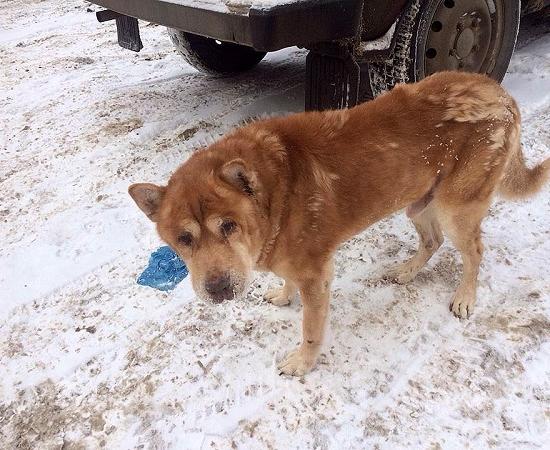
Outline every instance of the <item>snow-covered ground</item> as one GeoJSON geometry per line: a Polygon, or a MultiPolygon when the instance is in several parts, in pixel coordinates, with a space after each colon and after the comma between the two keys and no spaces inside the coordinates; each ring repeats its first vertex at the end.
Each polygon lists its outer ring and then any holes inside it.
{"type": "MultiPolygon", "coordinates": [[[[152,225],[127,196],[127,185],[139,181],[162,182],[203,140],[220,135],[242,119],[264,113],[301,109],[305,53],[295,48],[272,54],[254,72],[231,79],[211,79],[186,66],[173,50],[162,26],[142,25],[143,51],[137,55],[117,47],[114,23],[100,24],[79,0],[42,1],[2,0],[0,11],[0,448],[73,449],[87,448],[270,449],[419,448],[548,448],[550,429],[550,186],[531,201],[516,204],[497,201],[484,226],[486,247],[476,312],[468,322],[451,317],[447,306],[461,271],[457,253],[447,244],[412,284],[400,286],[379,281],[385,269],[410,254],[417,245],[414,229],[402,214],[389,218],[344,245],[338,255],[329,334],[318,369],[302,379],[279,377],[275,363],[300,340],[301,305],[278,308],[260,300],[270,277],[259,276],[246,301],[209,305],[195,299],[187,280],[169,294],[136,285],[135,280],[159,242],[152,225]]],[[[550,36],[540,24],[524,31],[505,82],[522,107],[525,151],[530,164],[550,154],[550,36]]]]}

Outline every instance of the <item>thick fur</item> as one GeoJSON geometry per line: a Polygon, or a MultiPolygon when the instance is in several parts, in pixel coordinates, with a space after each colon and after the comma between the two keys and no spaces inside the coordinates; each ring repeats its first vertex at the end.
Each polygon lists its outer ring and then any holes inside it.
{"type": "Polygon", "coordinates": [[[394,212],[406,208],[419,234],[419,250],[413,258],[391,272],[389,276],[399,282],[407,282],[415,276],[442,243],[444,231],[461,254],[464,266],[463,278],[451,302],[451,311],[465,319],[472,311],[475,300],[477,276],[483,249],[480,236],[480,225],[495,193],[512,198],[521,198],[536,192],[550,175],[550,159],[530,170],[525,166],[520,144],[520,115],[515,101],[495,82],[481,75],[444,71],[415,84],[401,85],[372,101],[347,110],[303,113],[254,122],[232,132],[207,148],[196,152],[174,174],[165,188],[145,183],[131,186],[130,193],[140,207],[157,225],[159,234],[189,264],[195,289],[201,297],[218,301],[244,293],[252,269],[271,271],[285,280],[285,287],[267,292],[266,298],[277,305],[287,305],[299,290],[303,304],[303,342],[279,366],[287,374],[304,374],[314,366],[323,336],[329,302],[333,255],[340,243],[394,212]]]}

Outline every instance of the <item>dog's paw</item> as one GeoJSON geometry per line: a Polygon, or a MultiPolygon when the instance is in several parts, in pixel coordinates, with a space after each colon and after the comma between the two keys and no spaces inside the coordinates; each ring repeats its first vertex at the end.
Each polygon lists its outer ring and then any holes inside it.
{"type": "Polygon", "coordinates": [[[473,312],[475,300],[475,296],[456,293],[452,301],[449,306],[450,311],[457,317],[462,319],[466,319],[470,317],[473,312]]]}
{"type": "Polygon", "coordinates": [[[399,284],[406,284],[412,281],[416,277],[418,270],[407,262],[402,264],[390,270],[385,274],[384,279],[395,282],[399,284]]]}
{"type": "Polygon", "coordinates": [[[289,292],[284,286],[279,288],[273,288],[267,291],[264,295],[264,299],[274,305],[279,306],[285,306],[290,304],[294,294],[289,292]]]}
{"type": "Polygon", "coordinates": [[[297,376],[301,376],[309,373],[314,366],[316,362],[316,358],[309,356],[299,347],[299,348],[289,353],[277,366],[281,373],[282,374],[297,376]]]}

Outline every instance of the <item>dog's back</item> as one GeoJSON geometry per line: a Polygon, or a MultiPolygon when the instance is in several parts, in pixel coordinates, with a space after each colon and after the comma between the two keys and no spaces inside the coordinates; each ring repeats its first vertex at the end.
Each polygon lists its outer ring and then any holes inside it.
{"type": "Polygon", "coordinates": [[[515,102],[498,83],[482,75],[456,72],[441,72],[418,83],[400,85],[375,100],[348,110],[304,113],[255,123],[236,132],[243,137],[259,129],[268,130],[279,138],[286,149],[293,182],[304,198],[296,203],[309,203],[312,210],[330,203],[330,211],[324,214],[327,224],[335,220],[332,213],[348,218],[346,222],[329,231],[338,240],[346,238],[392,212],[423,200],[425,194],[444,203],[487,203],[495,192],[499,192],[508,197],[520,197],[537,192],[550,173],[550,159],[531,170],[525,167],[520,144],[520,114],[515,102]]]}

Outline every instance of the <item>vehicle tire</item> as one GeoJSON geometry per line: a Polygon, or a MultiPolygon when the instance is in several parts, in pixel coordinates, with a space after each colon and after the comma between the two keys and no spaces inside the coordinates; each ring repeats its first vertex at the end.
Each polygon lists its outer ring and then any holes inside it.
{"type": "Polygon", "coordinates": [[[414,81],[414,61],[411,50],[414,40],[414,33],[416,26],[420,8],[423,0],[412,0],[407,7],[402,13],[398,21],[393,39],[394,46],[390,54],[382,60],[376,60],[368,63],[368,70],[370,86],[370,96],[375,97],[385,91],[392,89],[396,84],[414,81]]]}
{"type": "Polygon", "coordinates": [[[167,28],[170,37],[176,49],[190,65],[202,72],[218,76],[227,76],[236,74],[250,69],[257,65],[267,53],[259,52],[250,47],[233,43],[220,41],[175,29],[171,28],[167,28]]]}
{"type": "Polygon", "coordinates": [[[449,70],[460,70],[484,73],[500,82],[504,76],[515,46],[520,20],[520,0],[412,0],[400,18],[396,28],[395,45],[393,50],[386,60],[369,63],[369,75],[372,95],[376,96],[390,89],[397,83],[418,81],[436,71],[449,70]],[[477,28],[473,27],[475,19],[477,28]],[[487,41],[481,43],[482,38],[487,41]]]}
{"type": "Polygon", "coordinates": [[[445,70],[459,70],[486,74],[500,82],[505,74],[514,49],[519,28],[521,4],[520,0],[428,0],[422,5],[417,18],[417,26],[413,37],[414,79],[419,80],[435,72],[445,70]]]}

